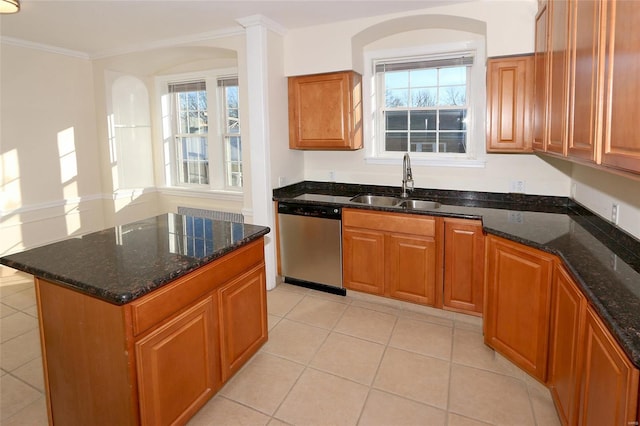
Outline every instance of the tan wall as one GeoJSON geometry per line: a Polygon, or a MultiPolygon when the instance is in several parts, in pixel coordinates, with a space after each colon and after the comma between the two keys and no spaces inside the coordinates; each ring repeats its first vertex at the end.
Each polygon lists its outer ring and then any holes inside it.
{"type": "Polygon", "coordinates": [[[0,254],[18,251],[25,248],[100,229],[103,225],[101,183],[99,170],[100,158],[96,132],[95,109],[92,74],[92,65],[89,60],[3,43],[0,50],[1,117],[0,150],[2,175],[0,233],[0,254]]]}

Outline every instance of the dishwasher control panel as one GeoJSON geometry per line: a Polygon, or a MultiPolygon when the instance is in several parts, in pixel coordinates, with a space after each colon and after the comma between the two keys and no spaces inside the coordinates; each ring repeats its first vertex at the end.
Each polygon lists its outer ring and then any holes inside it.
{"type": "Polygon", "coordinates": [[[278,205],[278,214],[287,214],[303,216],[317,217],[340,220],[341,218],[341,208],[336,206],[311,205],[294,203],[280,202],[278,205]]]}

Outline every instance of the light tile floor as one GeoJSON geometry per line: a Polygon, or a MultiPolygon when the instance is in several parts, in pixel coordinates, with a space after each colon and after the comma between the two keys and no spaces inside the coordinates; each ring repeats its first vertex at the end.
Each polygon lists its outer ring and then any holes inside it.
{"type": "MultiPolygon", "coordinates": [[[[269,341],[218,393],[191,421],[188,425],[426,425],[430,426],[519,425],[555,426],[560,424],[547,389],[483,344],[481,322],[478,318],[350,292],[348,297],[334,296],[284,284],[268,293],[269,341]]],[[[0,380],[0,425],[46,425],[46,416],[35,297],[31,277],[0,266],[0,380]]]]}

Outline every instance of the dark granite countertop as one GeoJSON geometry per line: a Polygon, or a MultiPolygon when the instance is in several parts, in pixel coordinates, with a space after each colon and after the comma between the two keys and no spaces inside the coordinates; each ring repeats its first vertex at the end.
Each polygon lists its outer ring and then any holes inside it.
{"type": "Polygon", "coordinates": [[[306,181],[273,190],[273,200],[305,203],[338,205],[346,207],[482,220],[484,230],[489,233],[558,255],[581,288],[589,301],[635,365],[640,368],[640,241],[602,219],[569,198],[532,195],[440,190],[417,189],[411,194],[411,198],[433,200],[441,203],[441,207],[431,210],[417,210],[394,207],[377,207],[354,203],[349,200],[357,194],[400,195],[400,187],[394,187],[306,181]]]}
{"type": "Polygon", "coordinates": [[[267,227],[174,214],[165,214],[132,223],[69,239],[0,258],[0,263],[5,265],[54,282],[117,305],[126,304],[220,257],[261,237],[271,230],[267,227]]]}

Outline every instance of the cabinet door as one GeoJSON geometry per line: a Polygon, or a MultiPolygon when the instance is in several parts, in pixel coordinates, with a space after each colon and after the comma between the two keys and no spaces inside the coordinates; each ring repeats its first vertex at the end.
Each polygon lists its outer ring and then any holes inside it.
{"type": "Polygon", "coordinates": [[[403,234],[388,234],[385,241],[386,253],[385,263],[386,269],[386,295],[390,297],[403,300],[426,305],[435,305],[435,298],[436,279],[438,275],[437,266],[437,253],[435,237],[428,237],[414,236],[403,234]]]}
{"type": "Polygon", "coordinates": [[[264,264],[261,265],[234,280],[219,290],[220,310],[220,330],[222,379],[225,383],[267,340],[266,284],[264,264]]]}
{"type": "Polygon", "coordinates": [[[137,372],[138,376],[141,420],[141,424],[158,425],[183,424],[202,406],[210,399],[220,386],[220,365],[215,342],[218,342],[215,297],[208,296],[147,335],[135,343],[137,372]]]}
{"type": "Polygon", "coordinates": [[[288,79],[289,94],[289,125],[290,149],[358,149],[362,147],[361,110],[361,77],[356,72],[341,72],[292,77],[288,79]]]}
{"type": "Polygon", "coordinates": [[[487,297],[484,315],[485,343],[504,355],[533,376],[545,383],[546,377],[548,346],[551,280],[552,276],[553,256],[548,254],[498,237],[490,236],[487,240],[487,280],[486,285],[487,297]]]}
{"type": "Polygon", "coordinates": [[[562,155],[566,155],[567,127],[568,103],[568,74],[567,70],[568,24],[568,2],[563,0],[549,2],[550,14],[550,68],[548,116],[549,134],[549,139],[546,145],[546,151],[562,155]]]}
{"type": "Polygon", "coordinates": [[[472,314],[481,314],[483,307],[484,277],[484,237],[481,223],[477,221],[471,221],[445,218],[444,268],[443,305],[445,309],[457,310],[472,314]]]}
{"type": "Polygon", "coordinates": [[[603,2],[599,0],[570,0],[570,26],[571,30],[569,54],[570,70],[570,104],[569,117],[568,156],[594,162],[596,161],[596,135],[598,130],[597,123],[601,85],[598,80],[600,68],[599,60],[601,11],[603,2]]]}
{"type": "Polygon", "coordinates": [[[385,265],[384,240],[384,234],[383,232],[353,228],[343,228],[343,280],[345,288],[380,295],[384,295],[384,269],[385,265]]]}
{"type": "Polygon", "coordinates": [[[602,153],[602,164],[620,169],[640,173],[640,140],[637,133],[638,128],[637,123],[640,112],[640,103],[638,99],[640,87],[640,29],[637,25],[640,20],[640,2],[636,1],[605,1],[607,12],[607,41],[605,67],[605,80],[606,90],[605,94],[604,131],[602,153]]]}
{"type": "Polygon", "coordinates": [[[563,267],[556,265],[553,289],[552,302],[552,317],[549,362],[549,386],[556,404],[557,410],[563,424],[574,424],[579,393],[578,384],[578,362],[582,340],[584,318],[586,305],[586,299],[563,267]]]}
{"type": "Polygon", "coordinates": [[[636,407],[638,396],[638,371],[630,362],[601,322],[597,315],[590,308],[586,310],[585,332],[584,359],[582,371],[579,414],[578,424],[586,426],[615,426],[633,424],[636,419],[636,407]]]}
{"type": "Polygon", "coordinates": [[[547,117],[548,103],[548,65],[549,61],[548,38],[548,6],[545,5],[537,15],[535,25],[535,43],[534,66],[534,104],[533,119],[534,123],[533,132],[533,149],[537,150],[544,151],[548,137],[547,117]]]}
{"type": "Polygon", "coordinates": [[[528,56],[490,59],[487,64],[487,122],[488,126],[487,145],[487,152],[531,152],[532,132],[533,78],[533,56],[528,56]]]}

